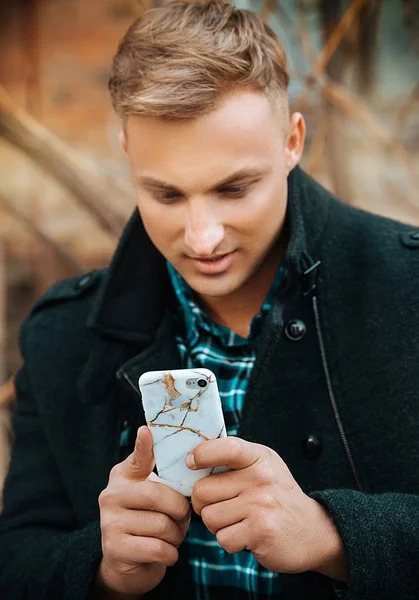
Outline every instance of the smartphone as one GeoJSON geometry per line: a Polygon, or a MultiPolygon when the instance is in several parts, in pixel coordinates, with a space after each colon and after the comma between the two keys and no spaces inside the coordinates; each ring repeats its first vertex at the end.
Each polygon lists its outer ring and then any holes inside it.
{"type": "Polygon", "coordinates": [[[226,470],[222,468],[213,469],[191,470],[186,466],[185,460],[188,453],[205,440],[221,438],[226,436],[226,431],[216,378],[210,370],[203,368],[163,371],[149,371],[140,376],[138,383],[142,398],[142,403],[147,423],[152,435],[155,460],[158,474],[163,483],[189,498],[195,482],[211,473],[226,470]]]}

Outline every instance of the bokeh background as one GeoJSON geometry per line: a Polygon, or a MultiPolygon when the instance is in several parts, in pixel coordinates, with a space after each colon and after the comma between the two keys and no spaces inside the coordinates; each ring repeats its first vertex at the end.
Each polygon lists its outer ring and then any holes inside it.
{"type": "MultiPolygon", "coordinates": [[[[19,325],[35,299],[55,280],[108,264],[122,227],[134,206],[127,165],[118,141],[119,123],[112,111],[107,92],[108,69],[118,42],[132,21],[150,5],[132,0],[0,0],[0,385],[0,404],[9,402],[13,389],[8,383],[20,364],[17,342],[19,325]]],[[[308,137],[302,166],[346,202],[417,225],[419,220],[419,8],[418,0],[268,0],[264,2],[238,1],[237,5],[260,12],[280,36],[288,54],[291,75],[290,98],[293,109],[302,111],[308,123],[308,137]]]]}

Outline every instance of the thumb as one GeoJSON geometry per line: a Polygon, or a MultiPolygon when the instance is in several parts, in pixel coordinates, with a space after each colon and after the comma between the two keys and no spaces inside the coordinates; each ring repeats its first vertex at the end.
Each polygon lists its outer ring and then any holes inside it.
{"type": "Polygon", "coordinates": [[[150,430],[147,426],[143,426],[138,429],[134,450],[126,459],[122,464],[122,474],[124,478],[137,481],[145,480],[153,470],[155,463],[153,448],[153,442],[150,430]]]}

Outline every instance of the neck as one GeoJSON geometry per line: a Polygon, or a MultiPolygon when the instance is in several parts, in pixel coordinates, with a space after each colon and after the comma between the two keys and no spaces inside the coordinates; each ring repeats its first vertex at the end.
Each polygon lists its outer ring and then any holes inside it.
{"type": "Polygon", "coordinates": [[[257,271],[242,287],[225,297],[200,297],[200,302],[205,311],[211,319],[243,337],[248,337],[252,319],[259,313],[279,268],[285,252],[284,244],[282,240],[274,245],[257,271]]]}

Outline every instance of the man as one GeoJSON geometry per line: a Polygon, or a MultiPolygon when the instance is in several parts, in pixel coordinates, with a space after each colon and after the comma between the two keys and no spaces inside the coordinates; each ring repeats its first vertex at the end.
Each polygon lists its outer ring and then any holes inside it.
{"type": "Polygon", "coordinates": [[[6,486],[0,532],[0,592],[4,599],[159,598],[174,598],[411,599],[419,597],[419,516],[418,311],[419,233],[404,225],[343,205],[299,169],[306,127],[300,113],[288,114],[286,58],[277,37],[257,16],[216,0],[204,3],[175,3],[149,12],[129,29],[115,56],[110,86],[114,106],[123,121],[123,141],[130,163],[138,207],[127,226],[109,269],[57,284],[36,305],[22,327],[21,345],[25,363],[16,380],[18,403],[14,423],[16,437],[6,486]],[[186,460],[190,468],[228,466],[230,471],[211,475],[196,483],[190,501],[160,482],[155,472],[151,436],[145,424],[136,381],[147,370],[189,367],[209,366],[217,375],[229,437],[200,444],[186,460]]]}

